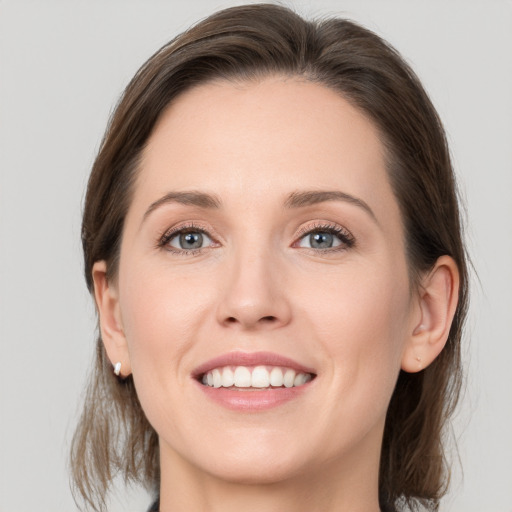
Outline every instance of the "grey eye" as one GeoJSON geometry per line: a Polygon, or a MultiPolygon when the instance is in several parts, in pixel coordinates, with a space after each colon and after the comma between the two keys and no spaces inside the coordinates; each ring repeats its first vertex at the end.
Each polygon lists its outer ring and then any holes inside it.
{"type": "Polygon", "coordinates": [[[339,237],[332,233],[325,231],[316,231],[318,232],[313,232],[306,235],[300,240],[299,247],[304,247],[316,249],[327,249],[339,246],[343,243],[342,242],[339,237]]]}
{"type": "Polygon", "coordinates": [[[198,231],[190,231],[178,233],[169,241],[169,245],[175,248],[183,250],[190,250],[199,249],[211,245],[212,241],[205,233],[198,231]]]}

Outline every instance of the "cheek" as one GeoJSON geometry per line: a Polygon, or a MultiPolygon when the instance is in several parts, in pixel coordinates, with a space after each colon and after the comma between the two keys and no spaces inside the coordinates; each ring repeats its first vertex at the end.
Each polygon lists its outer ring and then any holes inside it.
{"type": "Polygon", "coordinates": [[[198,292],[205,283],[199,279],[191,276],[187,279],[180,278],[177,274],[156,266],[148,269],[133,265],[130,269],[129,278],[123,281],[122,269],[120,269],[121,310],[134,381],[138,397],[147,418],[157,431],[172,432],[180,444],[183,440],[181,436],[183,419],[175,412],[185,410],[184,399],[190,373],[183,371],[187,357],[196,340],[201,336],[199,332],[203,327],[200,320],[205,317],[204,295],[198,292]]]}
{"type": "Polygon", "coordinates": [[[120,283],[121,294],[121,309],[125,333],[128,343],[134,376],[152,374],[156,379],[156,375],[168,375],[180,363],[182,356],[196,337],[204,307],[202,303],[201,284],[197,278],[181,279],[174,273],[156,267],[152,269],[140,269],[130,270],[130,279],[120,283]],[[163,368],[163,372],[154,372],[155,368],[163,368]]]}
{"type": "Polygon", "coordinates": [[[326,357],[330,359],[334,383],[343,395],[353,400],[355,408],[358,401],[371,402],[381,407],[386,407],[396,381],[400,367],[402,352],[407,339],[410,309],[409,287],[406,271],[400,273],[392,266],[386,266],[381,272],[375,269],[351,268],[351,272],[325,281],[322,293],[310,294],[308,304],[304,304],[303,311],[315,326],[326,357]],[[391,268],[393,273],[384,269],[391,268]]]}
{"type": "Polygon", "coordinates": [[[406,331],[406,312],[408,308],[408,289],[372,274],[352,280],[347,276],[343,289],[337,288],[325,296],[326,300],[317,303],[315,324],[321,327],[317,330],[329,368],[326,380],[325,402],[319,409],[316,421],[320,432],[327,433],[335,448],[330,445],[325,449],[338,449],[346,443],[366,439],[375,435],[379,436],[384,425],[387,409],[399,374],[401,357],[406,331]],[[342,432],[352,432],[349,442],[342,432]]]}
{"type": "Polygon", "coordinates": [[[383,342],[389,337],[394,338],[393,334],[403,333],[409,312],[410,304],[408,281],[406,271],[389,264],[377,266],[359,265],[352,265],[336,273],[319,278],[317,273],[314,282],[310,280],[308,288],[299,295],[307,299],[303,307],[304,313],[311,312],[313,316],[318,318],[319,328],[330,333],[345,343],[351,344],[358,339],[362,349],[366,345],[375,348],[373,340],[380,337],[383,342]]]}

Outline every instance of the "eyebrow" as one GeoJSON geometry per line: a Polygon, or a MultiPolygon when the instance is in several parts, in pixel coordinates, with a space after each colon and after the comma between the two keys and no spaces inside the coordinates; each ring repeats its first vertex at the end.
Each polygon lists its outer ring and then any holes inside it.
{"type": "Polygon", "coordinates": [[[219,199],[210,194],[194,191],[188,191],[186,192],[170,192],[154,202],[150,205],[144,214],[143,221],[155,210],[164,204],[175,203],[194,206],[206,209],[216,209],[220,208],[221,203],[219,199]]]}
{"type": "MultiPolygon", "coordinates": [[[[314,191],[300,191],[292,192],[287,198],[284,203],[284,207],[292,209],[315,205],[320,203],[332,201],[341,201],[349,203],[359,207],[369,214],[372,219],[378,223],[377,219],[374,213],[367,203],[361,199],[346,193],[339,191],[314,191]]],[[[194,206],[205,209],[218,209],[222,206],[220,199],[212,194],[196,191],[178,192],[174,191],[166,194],[151,204],[144,214],[143,221],[155,210],[164,204],[175,203],[194,206]]]]}
{"type": "Polygon", "coordinates": [[[313,205],[324,202],[333,201],[341,201],[350,203],[361,208],[372,217],[373,220],[378,223],[377,219],[373,211],[367,203],[361,199],[346,193],[339,191],[303,191],[299,192],[294,192],[290,194],[285,202],[285,207],[290,208],[299,208],[313,205]]]}

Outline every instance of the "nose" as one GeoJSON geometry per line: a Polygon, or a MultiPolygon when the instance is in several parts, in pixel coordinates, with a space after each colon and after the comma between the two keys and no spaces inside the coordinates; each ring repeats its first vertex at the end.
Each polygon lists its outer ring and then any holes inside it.
{"type": "Polygon", "coordinates": [[[287,325],[291,319],[291,308],[288,299],[284,272],[281,271],[282,267],[268,251],[261,251],[249,254],[245,250],[245,254],[238,254],[225,264],[229,267],[222,286],[223,293],[218,308],[218,320],[223,326],[245,330],[273,329],[287,325]]]}

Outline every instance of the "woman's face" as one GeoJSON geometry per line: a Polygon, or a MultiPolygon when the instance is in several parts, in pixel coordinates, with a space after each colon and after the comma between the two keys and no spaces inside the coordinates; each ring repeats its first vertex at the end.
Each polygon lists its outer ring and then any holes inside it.
{"type": "Polygon", "coordinates": [[[250,482],[274,481],[308,473],[377,468],[385,416],[405,347],[418,320],[417,305],[410,288],[400,213],[386,174],[383,146],[372,123],[338,94],[318,84],[275,76],[256,83],[238,84],[219,82],[201,85],[183,94],[164,112],[145,149],[124,230],[116,292],[127,355],[143,410],[160,437],[162,465],[172,464],[232,480],[250,482]]]}

